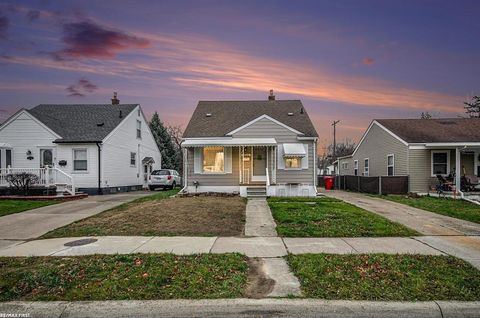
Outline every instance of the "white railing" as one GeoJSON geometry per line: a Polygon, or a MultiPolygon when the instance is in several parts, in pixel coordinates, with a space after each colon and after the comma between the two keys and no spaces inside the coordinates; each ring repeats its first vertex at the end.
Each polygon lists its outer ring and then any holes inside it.
{"type": "Polygon", "coordinates": [[[268,168],[266,168],[266,185],[267,187],[270,186],[270,181],[268,168]]]}
{"type": "Polygon", "coordinates": [[[75,188],[74,181],[73,177],[69,175],[63,171],[57,168],[52,168],[47,167],[43,168],[4,168],[0,169],[0,186],[11,186],[7,180],[7,175],[12,174],[24,173],[28,173],[33,174],[38,176],[38,182],[35,183],[35,185],[46,186],[56,185],[58,188],[62,188],[70,194],[75,196],[75,188]]]}

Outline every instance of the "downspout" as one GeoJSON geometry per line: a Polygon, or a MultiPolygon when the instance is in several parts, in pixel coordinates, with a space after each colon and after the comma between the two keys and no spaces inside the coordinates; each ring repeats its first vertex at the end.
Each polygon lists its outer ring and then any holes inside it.
{"type": "Polygon", "coordinates": [[[180,193],[184,193],[185,192],[188,185],[187,174],[188,164],[187,159],[188,161],[188,152],[187,148],[183,148],[183,176],[184,186],[180,191],[180,193]]]}
{"type": "Polygon", "coordinates": [[[98,150],[98,185],[97,194],[99,195],[103,195],[103,192],[101,186],[101,147],[99,142],[96,143],[98,150]]]}

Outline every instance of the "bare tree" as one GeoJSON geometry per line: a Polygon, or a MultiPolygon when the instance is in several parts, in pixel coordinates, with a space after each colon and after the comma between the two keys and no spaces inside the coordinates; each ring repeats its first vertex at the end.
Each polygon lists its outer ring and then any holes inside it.
{"type": "Polygon", "coordinates": [[[351,154],[355,151],[356,144],[347,139],[345,142],[337,143],[336,142],[335,153],[333,144],[330,144],[327,148],[327,156],[333,158],[334,156],[333,157],[334,153],[336,158],[346,156],[351,154]]]}
{"type": "Polygon", "coordinates": [[[421,115],[421,119],[431,119],[432,117],[432,116],[427,110],[426,112],[422,112],[421,115]]]}
{"type": "Polygon", "coordinates": [[[182,126],[178,125],[176,126],[167,126],[166,128],[174,147],[175,153],[175,157],[173,161],[177,171],[181,174],[183,173],[183,156],[182,152],[181,145],[183,134],[183,130],[182,126]]]}
{"type": "Polygon", "coordinates": [[[28,195],[29,193],[30,186],[31,186],[38,183],[39,181],[39,177],[35,174],[24,172],[20,172],[22,173],[12,173],[7,175],[6,177],[6,181],[10,184],[14,186],[18,193],[22,193],[24,195],[28,195]]]}
{"type": "Polygon", "coordinates": [[[465,106],[464,105],[465,111],[470,118],[480,118],[480,97],[478,96],[473,96],[471,101],[469,102],[464,102],[465,106]]]}

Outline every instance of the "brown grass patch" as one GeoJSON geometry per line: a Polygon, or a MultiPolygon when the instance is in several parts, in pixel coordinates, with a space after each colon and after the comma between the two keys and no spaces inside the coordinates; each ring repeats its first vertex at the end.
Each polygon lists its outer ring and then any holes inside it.
{"type": "Polygon", "coordinates": [[[57,237],[111,235],[172,236],[237,236],[243,234],[245,219],[245,200],[239,197],[185,197],[183,198],[170,198],[131,204],[126,207],[110,210],[97,215],[71,224],[48,233],[45,237],[57,237]]]}

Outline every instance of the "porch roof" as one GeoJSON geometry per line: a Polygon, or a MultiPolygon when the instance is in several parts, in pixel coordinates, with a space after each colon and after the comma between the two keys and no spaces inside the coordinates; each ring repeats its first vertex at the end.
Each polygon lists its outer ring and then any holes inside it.
{"type": "Polygon", "coordinates": [[[182,143],[182,147],[193,147],[216,146],[270,146],[277,145],[276,139],[272,138],[238,138],[224,139],[220,138],[218,139],[190,139],[186,140],[182,143]]]}
{"type": "Polygon", "coordinates": [[[0,148],[12,148],[12,146],[10,144],[6,143],[1,143],[0,141],[0,148]]]}

